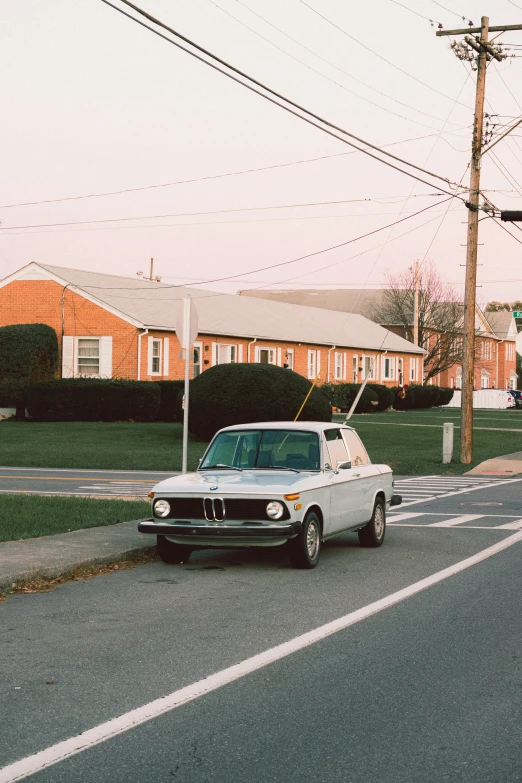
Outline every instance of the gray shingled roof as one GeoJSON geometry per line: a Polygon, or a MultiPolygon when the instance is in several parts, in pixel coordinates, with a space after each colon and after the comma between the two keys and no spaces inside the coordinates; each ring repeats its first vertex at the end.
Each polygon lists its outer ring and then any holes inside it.
{"type": "Polygon", "coordinates": [[[293,290],[262,290],[246,289],[239,292],[240,296],[245,296],[305,306],[352,313],[357,313],[379,323],[379,315],[383,308],[384,290],[380,289],[375,290],[355,289],[329,289],[325,290],[315,289],[293,290]]]}
{"type": "Polygon", "coordinates": [[[359,349],[384,350],[421,354],[423,350],[359,314],[334,312],[326,309],[313,308],[198,289],[170,287],[164,284],[136,278],[128,278],[42,264],[37,265],[137,322],[144,327],[169,330],[175,330],[177,314],[181,308],[181,300],[190,294],[196,303],[200,334],[235,336],[298,343],[325,345],[359,349]]]}
{"type": "Polygon", "coordinates": [[[503,311],[491,312],[487,311],[484,314],[488,322],[495,333],[500,338],[505,340],[508,336],[509,330],[514,320],[511,312],[507,311],[503,311]]]}

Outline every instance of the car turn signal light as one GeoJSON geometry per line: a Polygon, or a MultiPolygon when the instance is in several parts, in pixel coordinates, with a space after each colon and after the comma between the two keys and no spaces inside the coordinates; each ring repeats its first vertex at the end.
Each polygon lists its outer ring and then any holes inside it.
{"type": "Polygon", "coordinates": [[[291,501],[294,500],[299,500],[300,496],[299,492],[295,494],[290,494],[284,495],[284,499],[287,500],[291,501]]]}
{"type": "Polygon", "coordinates": [[[302,508],[302,504],[301,503],[297,503],[294,505],[294,509],[296,510],[300,510],[302,508]]]}
{"type": "Polygon", "coordinates": [[[153,498],[154,496],[154,492],[150,491],[147,496],[150,498],[153,498]]]}

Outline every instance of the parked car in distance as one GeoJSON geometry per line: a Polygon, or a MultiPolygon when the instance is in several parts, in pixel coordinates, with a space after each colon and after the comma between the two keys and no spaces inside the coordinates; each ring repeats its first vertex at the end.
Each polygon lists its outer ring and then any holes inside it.
{"type": "Polygon", "coordinates": [[[393,494],[393,476],[389,465],[372,464],[359,437],[353,428],[333,423],[295,422],[272,422],[237,425],[220,430],[209,445],[196,472],[176,476],[156,484],[151,494],[153,519],[140,522],[138,527],[141,532],[156,535],[161,559],[168,564],[186,562],[194,549],[208,548],[267,547],[286,546],[291,563],[298,568],[314,568],[319,559],[322,542],[346,531],[358,531],[360,545],[367,547],[380,547],[384,541],[387,508],[401,503],[401,497],[393,494]]]}

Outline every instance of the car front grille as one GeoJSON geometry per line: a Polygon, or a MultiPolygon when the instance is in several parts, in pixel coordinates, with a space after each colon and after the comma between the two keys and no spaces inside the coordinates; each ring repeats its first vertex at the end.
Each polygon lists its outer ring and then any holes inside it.
{"type": "MultiPolygon", "coordinates": [[[[221,522],[226,521],[274,521],[266,514],[266,508],[271,499],[233,498],[223,499],[219,497],[191,498],[176,498],[165,498],[171,506],[171,510],[167,518],[183,521],[188,520],[197,520],[221,522]]],[[[283,504],[285,509],[283,515],[278,521],[288,520],[290,516],[287,506],[283,504]]],[[[159,495],[155,500],[160,499],[159,495]]]]}

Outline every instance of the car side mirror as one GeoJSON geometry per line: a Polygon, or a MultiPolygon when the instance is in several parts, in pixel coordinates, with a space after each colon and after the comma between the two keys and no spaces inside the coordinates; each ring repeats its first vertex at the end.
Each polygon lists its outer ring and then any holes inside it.
{"type": "Polygon", "coordinates": [[[351,460],[341,460],[337,461],[337,469],[339,470],[350,469],[352,468],[352,464],[351,460]]]}

